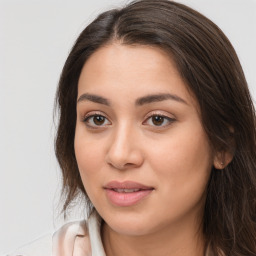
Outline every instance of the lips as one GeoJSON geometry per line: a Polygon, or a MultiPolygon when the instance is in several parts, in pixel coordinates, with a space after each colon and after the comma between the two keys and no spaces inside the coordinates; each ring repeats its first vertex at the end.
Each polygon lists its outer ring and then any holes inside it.
{"type": "Polygon", "coordinates": [[[120,182],[116,181],[110,181],[104,188],[106,192],[106,195],[111,204],[118,206],[131,206],[136,204],[146,198],[154,189],[155,188],[151,187],[136,182],[130,181],[120,182]]]}
{"type": "Polygon", "coordinates": [[[130,193],[139,191],[141,189],[119,189],[113,188],[114,191],[120,193],[130,193]]]}

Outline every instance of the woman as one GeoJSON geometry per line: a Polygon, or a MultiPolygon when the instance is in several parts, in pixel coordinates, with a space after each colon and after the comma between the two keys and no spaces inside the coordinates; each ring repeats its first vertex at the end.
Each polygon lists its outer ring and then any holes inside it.
{"type": "Polygon", "coordinates": [[[120,10],[112,10],[102,14],[83,31],[77,40],[65,64],[59,84],[57,99],[60,109],[60,121],[56,143],[56,154],[63,172],[63,185],[67,196],[64,211],[75,197],[81,193],[86,197],[89,205],[96,210],[103,220],[100,227],[102,243],[107,255],[205,255],[206,251],[210,255],[256,255],[255,240],[255,173],[256,169],[255,142],[255,113],[242,70],[237,57],[230,43],[217,26],[200,14],[183,5],[168,1],[137,1],[120,10]]]}
{"type": "Polygon", "coordinates": [[[56,140],[56,155],[63,173],[63,191],[66,197],[63,211],[67,210],[73,200],[79,195],[87,199],[89,221],[68,224],[55,233],[53,243],[54,255],[171,255],[196,256],[211,255],[256,255],[255,237],[256,159],[256,136],[255,111],[241,66],[232,45],[218,27],[205,17],[184,5],[169,1],[142,0],[133,2],[119,10],[111,10],[102,14],[81,33],[70,53],[63,69],[55,102],[61,113],[56,140]]]}

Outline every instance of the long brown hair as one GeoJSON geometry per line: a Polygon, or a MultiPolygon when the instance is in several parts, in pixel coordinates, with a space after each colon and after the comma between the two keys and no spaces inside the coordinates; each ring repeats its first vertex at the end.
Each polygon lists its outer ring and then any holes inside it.
{"type": "Polygon", "coordinates": [[[255,110],[239,60],[230,42],[220,29],[208,19],[196,11],[184,5],[165,0],[143,0],[132,2],[123,8],[110,10],[101,14],[89,25],[82,32],[76,41],[65,63],[60,79],[56,97],[56,106],[59,110],[59,122],[56,140],[56,153],[63,175],[63,192],[65,196],[64,211],[68,208],[73,199],[82,194],[91,205],[81,180],[74,152],[74,140],[76,120],[76,105],[78,81],[82,67],[89,57],[101,47],[114,41],[128,45],[151,45],[163,49],[175,61],[180,74],[197,100],[200,106],[202,123],[214,151],[231,151],[233,155],[233,161],[222,170],[218,170],[213,167],[207,189],[207,194],[203,222],[203,229],[206,240],[210,246],[214,255],[223,255],[241,256],[256,255],[256,147],[256,125],[255,110]]]}

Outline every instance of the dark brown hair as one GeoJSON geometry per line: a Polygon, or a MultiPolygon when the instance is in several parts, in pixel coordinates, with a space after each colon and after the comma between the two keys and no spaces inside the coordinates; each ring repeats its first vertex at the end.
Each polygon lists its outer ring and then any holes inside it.
{"type": "Polygon", "coordinates": [[[256,131],[255,110],[239,60],[230,42],[219,28],[207,18],[187,6],[166,0],[142,0],[132,2],[123,8],[111,10],[103,13],[84,29],[76,41],[67,59],[62,72],[56,97],[56,105],[59,110],[59,122],[56,140],[56,153],[63,175],[63,192],[65,196],[64,211],[68,208],[73,199],[82,194],[90,203],[80,177],[74,151],[74,140],[76,120],[76,105],[78,81],[82,67],[89,57],[102,46],[115,41],[125,45],[148,45],[158,47],[166,51],[176,64],[180,74],[199,103],[201,113],[202,123],[210,141],[213,150],[220,152],[225,151],[233,152],[233,161],[222,170],[216,170],[213,166],[207,190],[207,194],[203,222],[203,230],[207,242],[211,247],[214,255],[221,255],[220,251],[228,256],[256,255],[256,147],[256,131]]]}

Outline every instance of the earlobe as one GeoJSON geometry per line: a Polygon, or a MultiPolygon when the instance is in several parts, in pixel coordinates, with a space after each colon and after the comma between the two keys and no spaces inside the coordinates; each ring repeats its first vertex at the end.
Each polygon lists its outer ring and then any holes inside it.
{"type": "Polygon", "coordinates": [[[219,169],[219,170],[223,169],[231,162],[233,158],[233,154],[230,152],[225,151],[225,153],[223,150],[222,152],[218,152],[214,157],[213,166],[216,168],[214,169],[219,169]]]}

